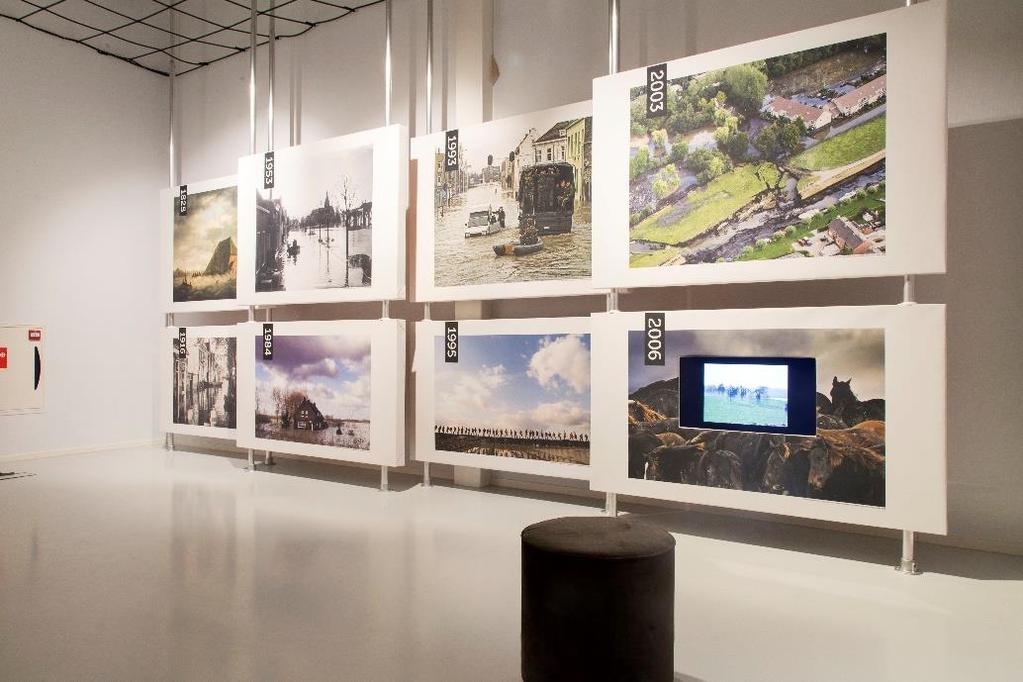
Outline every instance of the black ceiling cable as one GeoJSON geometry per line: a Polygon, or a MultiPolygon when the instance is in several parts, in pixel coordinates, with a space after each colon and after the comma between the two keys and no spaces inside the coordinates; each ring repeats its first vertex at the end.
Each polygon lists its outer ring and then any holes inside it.
{"type": "MultiPolygon", "coordinates": [[[[150,0],[158,9],[138,18],[106,5],[102,0],[20,0],[33,9],[16,17],[0,11],[0,16],[46,34],[85,46],[103,55],[112,57],[157,74],[168,76],[169,72],[140,61],[158,55],[165,56],[170,64],[179,63],[188,67],[175,73],[182,75],[248,50],[250,46],[248,40],[243,44],[232,44],[226,33],[250,36],[251,4],[237,0],[216,0],[225,5],[245,11],[245,17],[233,23],[223,23],[203,17],[182,7],[190,0],[150,0]],[[115,27],[104,29],[74,18],[53,8],[63,4],[69,5],[73,2],[80,2],[126,20],[115,27]],[[208,25],[214,29],[193,37],[165,28],[149,20],[166,13],[170,16],[174,12],[208,25]],[[150,44],[122,35],[122,31],[128,30],[136,26],[142,26],[166,36],[168,44],[150,44]],[[76,37],[76,32],[67,27],[62,30],[51,26],[47,28],[27,20],[38,15],[48,15],[68,24],[94,32],[86,37],[76,37]],[[212,58],[203,59],[196,57],[189,59],[173,53],[179,49],[192,44],[225,52],[212,58]],[[95,40],[104,37],[142,50],[132,55],[130,49],[97,46],[95,40]]],[[[278,13],[299,0],[283,0],[272,7],[256,11],[257,17],[265,17],[296,25],[292,31],[276,34],[276,40],[300,36],[317,26],[335,21],[361,9],[381,3],[386,0],[372,0],[346,5],[328,0],[308,0],[312,3],[335,10],[320,20],[304,20],[278,13]]],[[[267,45],[269,35],[257,31],[258,46],[267,45]]]]}

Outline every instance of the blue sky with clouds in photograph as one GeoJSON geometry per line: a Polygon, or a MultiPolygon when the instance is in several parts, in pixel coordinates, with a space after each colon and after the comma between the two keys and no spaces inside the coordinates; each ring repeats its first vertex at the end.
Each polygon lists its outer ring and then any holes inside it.
{"type": "Polygon", "coordinates": [[[274,405],[272,394],[274,388],[302,392],[313,401],[325,416],[342,419],[370,419],[370,356],[371,342],[368,333],[331,336],[275,336],[272,361],[262,359],[262,336],[255,337],[257,413],[272,414],[274,405]]]}
{"type": "Polygon", "coordinates": [[[444,337],[436,336],[434,349],[435,419],[437,424],[505,428],[561,430],[588,433],[590,408],[590,341],[588,335],[571,334],[471,335],[462,334],[459,338],[459,363],[444,363],[444,337]]]}

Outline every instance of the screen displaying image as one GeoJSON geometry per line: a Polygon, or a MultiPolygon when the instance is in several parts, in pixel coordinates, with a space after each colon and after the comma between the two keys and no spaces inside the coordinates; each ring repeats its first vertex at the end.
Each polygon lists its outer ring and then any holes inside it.
{"type": "Polygon", "coordinates": [[[784,427],[788,427],[788,366],[776,364],[721,364],[708,362],[704,367],[703,421],[711,423],[720,423],[784,427]]]}

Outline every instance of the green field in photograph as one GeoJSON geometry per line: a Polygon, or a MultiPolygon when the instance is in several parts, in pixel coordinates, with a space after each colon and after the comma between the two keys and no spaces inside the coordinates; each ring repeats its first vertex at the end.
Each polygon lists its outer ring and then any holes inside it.
{"type": "Polygon", "coordinates": [[[708,392],[704,397],[704,421],[710,423],[744,424],[746,425],[788,427],[788,420],[786,402],[782,400],[766,398],[761,401],[734,399],[708,392]]]}
{"type": "Polygon", "coordinates": [[[886,115],[881,115],[834,137],[823,141],[791,159],[790,165],[796,168],[814,171],[841,167],[869,156],[885,148],[886,115]]]}

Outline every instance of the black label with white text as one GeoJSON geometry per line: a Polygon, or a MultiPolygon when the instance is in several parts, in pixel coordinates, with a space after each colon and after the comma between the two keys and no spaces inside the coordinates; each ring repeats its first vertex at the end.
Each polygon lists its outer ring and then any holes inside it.
{"type": "Polygon", "coordinates": [[[450,363],[458,363],[458,354],[459,334],[457,321],[445,322],[444,343],[444,348],[445,362],[450,363]]]}
{"type": "Polygon", "coordinates": [[[274,189],[274,151],[267,151],[264,156],[263,177],[263,189],[274,189]]]}
{"type": "Polygon", "coordinates": [[[185,358],[187,354],[186,333],[186,327],[181,327],[178,331],[178,356],[181,358],[185,358]]]}
{"type": "Polygon", "coordinates": [[[647,117],[661,117],[667,115],[667,101],[668,91],[667,68],[666,62],[661,64],[647,67],[647,89],[646,112],[647,117]]]}
{"type": "Polygon", "coordinates": [[[272,323],[263,323],[263,352],[262,356],[265,361],[273,361],[273,338],[274,332],[272,323]]]}
{"type": "Polygon", "coordinates": [[[459,138],[458,129],[446,131],[445,139],[444,162],[444,171],[455,171],[459,170],[459,161],[458,148],[459,138]]]}
{"type": "Polygon", "coordinates": [[[182,185],[179,187],[178,206],[178,214],[182,216],[187,215],[188,207],[188,202],[187,185],[182,185]]]}
{"type": "Polygon", "coordinates": [[[665,313],[645,313],[645,353],[644,364],[648,366],[665,366],[665,340],[664,336],[665,318],[665,313]]]}

